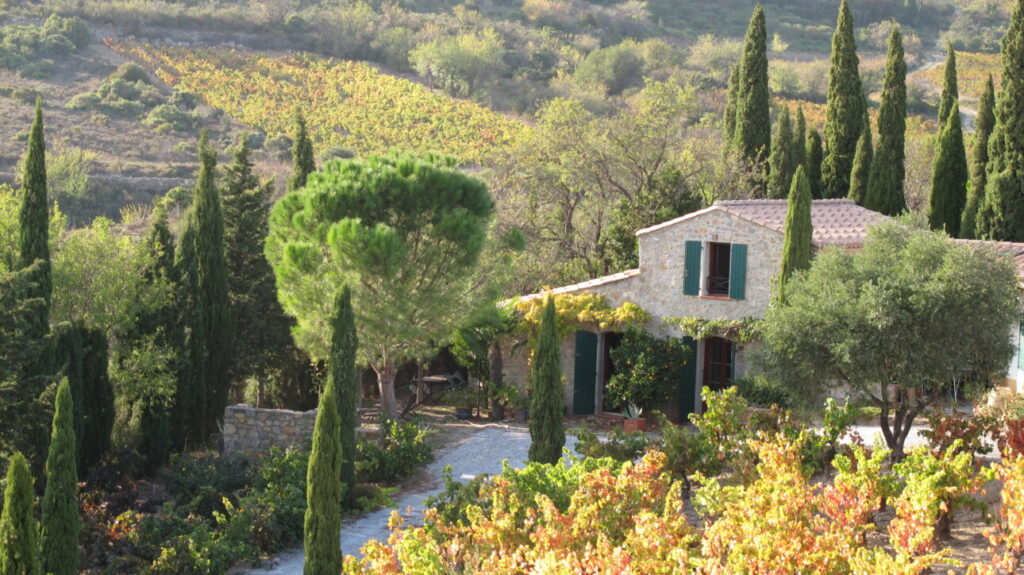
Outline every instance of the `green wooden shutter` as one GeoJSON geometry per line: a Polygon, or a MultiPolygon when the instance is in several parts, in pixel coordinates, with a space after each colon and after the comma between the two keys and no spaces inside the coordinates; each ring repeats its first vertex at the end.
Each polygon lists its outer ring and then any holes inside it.
{"type": "Polygon", "coordinates": [[[1024,321],[1022,321],[1019,326],[1018,339],[1018,369],[1024,369],[1024,346],[1024,325],[1024,321]]]}
{"type": "Polygon", "coordinates": [[[699,241],[686,241],[685,246],[685,262],[684,295],[699,295],[700,291],[701,269],[701,259],[702,243],[699,241]]]}
{"type": "Polygon", "coordinates": [[[573,397],[572,414],[577,415],[593,415],[596,411],[596,400],[597,350],[598,338],[596,334],[586,331],[580,330],[576,332],[575,345],[575,359],[573,383],[573,397]]]}
{"type": "Polygon", "coordinates": [[[693,337],[685,336],[683,339],[684,344],[691,350],[689,359],[683,369],[682,380],[679,385],[679,392],[680,406],[679,421],[684,423],[688,421],[688,414],[695,412],[697,388],[697,342],[693,337]]]}
{"type": "Polygon", "coordinates": [[[745,286],[747,271],[747,246],[744,244],[732,244],[731,249],[729,286],[729,297],[732,299],[741,300],[745,299],[745,286]]]}

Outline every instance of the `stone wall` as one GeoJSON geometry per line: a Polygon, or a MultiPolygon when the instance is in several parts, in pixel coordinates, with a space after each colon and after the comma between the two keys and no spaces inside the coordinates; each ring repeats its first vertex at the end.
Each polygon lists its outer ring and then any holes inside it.
{"type": "Polygon", "coordinates": [[[223,432],[223,452],[240,451],[254,453],[266,452],[272,447],[286,447],[293,446],[309,448],[316,417],[316,410],[304,412],[276,409],[259,409],[244,405],[236,405],[225,408],[223,432]]]}

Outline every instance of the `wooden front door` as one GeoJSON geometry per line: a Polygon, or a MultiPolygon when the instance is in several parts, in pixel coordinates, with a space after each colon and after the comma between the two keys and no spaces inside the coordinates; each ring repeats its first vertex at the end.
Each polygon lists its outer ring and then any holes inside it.
{"type": "Polygon", "coordinates": [[[713,337],[704,341],[704,355],[703,386],[714,391],[720,391],[731,385],[733,369],[733,343],[725,338],[713,337]]]}

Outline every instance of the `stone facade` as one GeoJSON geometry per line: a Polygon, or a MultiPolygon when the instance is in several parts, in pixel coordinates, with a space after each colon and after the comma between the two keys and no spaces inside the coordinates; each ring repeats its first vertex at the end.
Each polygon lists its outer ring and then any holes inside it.
{"type": "Polygon", "coordinates": [[[308,449],[310,445],[316,417],[317,410],[304,412],[276,409],[260,409],[242,405],[226,407],[223,428],[223,452],[239,451],[251,453],[260,453],[268,451],[272,447],[284,448],[293,446],[308,449]]]}
{"type": "MultiPolygon", "coordinates": [[[[677,327],[664,321],[669,318],[698,317],[705,319],[739,320],[748,317],[762,317],[770,302],[773,279],[780,269],[784,235],[778,231],[721,210],[710,210],[698,216],[639,234],[640,265],[639,273],[631,272],[609,277],[609,281],[594,280],[578,287],[572,286],[556,289],[558,293],[592,293],[604,296],[609,305],[618,306],[626,302],[635,303],[651,314],[651,321],[643,327],[655,335],[679,337],[686,335],[677,327]],[[745,244],[748,248],[744,299],[686,295],[682,292],[685,273],[685,243],[695,241],[745,244]]],[[[514,351],[512,345],[506,345],[504,362],[507,380],[524,390],[529,378],[528,352],[523,345],[514,351]]],[[[565,379],[564,399],[569,413],[573,413],[573,376],[575,365],[575,343],[571,336],[562,342],[562,368],[565,379]]],[[[734,372],[737,377],[745,373],[749,365],[750,352],[760,344],[737,344],[735,349],[734,372]]],[[[704,343],[699,341],[693,357],[703,358],[704,343]]],[[[678,400],[664,410],[671,417],[676,415],[678,400]]],[[[702,379],[702,362],[698,361],[697,381],[702,379]]],[[[597,326],[583,327],[599,334],[597,326]]],[[[603,346],[599,350],[599,357],[604,353],[603,346]]]]}

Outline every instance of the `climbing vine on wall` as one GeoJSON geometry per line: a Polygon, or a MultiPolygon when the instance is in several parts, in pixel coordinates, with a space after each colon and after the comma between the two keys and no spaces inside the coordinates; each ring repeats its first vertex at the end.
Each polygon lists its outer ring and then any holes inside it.
{"type": "Polygon", "coordinates": [[[697,340],[702,340],[712,337],[724,337],[736,342],[749,342],[760,338],[762,330],[762,320],[751,317],[746,317],[736,320],[714,319],[707,319],[695,317],[686,317],[682,318],[667,318],[666,322],[679,327],[683,332],[697,340]]]}
{"type": "MultiPolygon", "coordinates": [[[[553,294],[555,302],[559,336],[566,337],[573,331],[582,327],[595,326],[602,330],[612,328],[623,329],[644,324],[650,319],[649,313],[639,306],[630,302],[626,302],[617,307],[610,306],[603,296],[587,292],[580,294],[553,294]]],[[[531,338],[537,328],[546,298],[512,300],[511,304],[520,315],[519,331],[531,338]]]]}

